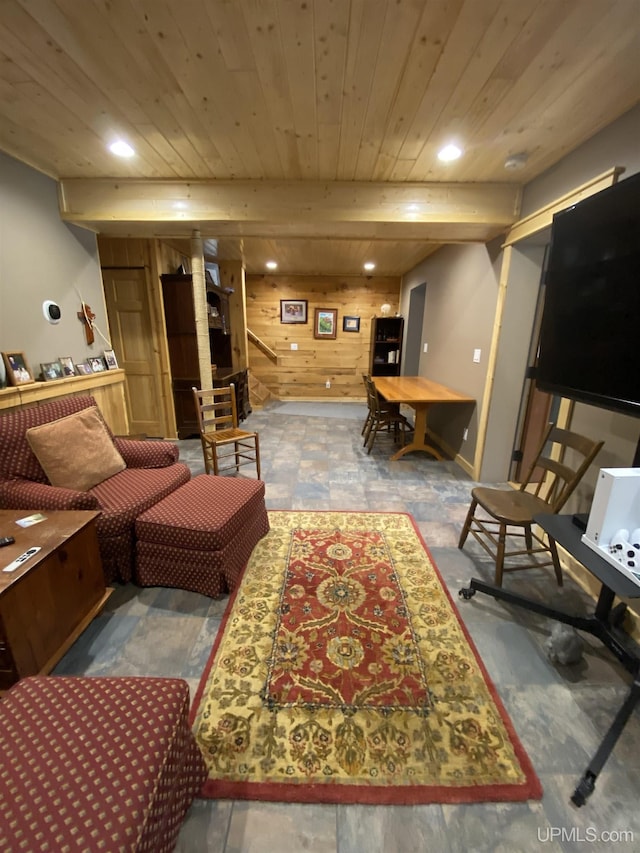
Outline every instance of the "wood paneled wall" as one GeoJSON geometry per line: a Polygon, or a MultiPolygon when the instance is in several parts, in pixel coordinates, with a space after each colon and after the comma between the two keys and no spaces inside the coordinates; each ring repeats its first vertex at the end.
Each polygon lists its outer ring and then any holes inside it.
{"type": "Polygon", "coordinates": [[[371,318],[380,314],[381,304],[390,303],[392,312],[399,310],[400,277],[366,277],[247,275],[246,282],[247,328],[277,354],[276,361],[264,353],[253,343],[249,342],[249,366],[254,377],[263,383],[277,399],[302,400],[347,399],[364,399],[362,374],[369,372],[371,318]],[[314,340],[314,316],[316,308],[337,309],[337,335],[335,340],[314,340]],[[281,324],[280,319],[280,299],[306,299],[308,303],[308,322],[304,324],[281,324]],[[360,331],[356,333],[342,331],[344,315],[360,317],[360,331]],[[299,346],[297,350],[290,349],[293,342],[299,346]],[[326,389],[327,379],[332,386],[326,389]]]}

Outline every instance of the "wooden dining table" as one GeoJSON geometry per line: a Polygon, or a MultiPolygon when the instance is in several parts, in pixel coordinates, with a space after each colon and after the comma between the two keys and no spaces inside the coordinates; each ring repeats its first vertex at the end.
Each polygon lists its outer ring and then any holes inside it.
{"type": "Polygon", "coordinates": [[[475,398],[460,393],[449,387],[423,377],[415,376],[373,376],[372,379],[379,394],[389,402],[410,405],[415,411],[415,419],[413,440],[393,454],[391,459],[396,460],[408,453],[421,450],[429,453],[439,460],[443,459],[442,454],[434,447],[426,442],[427,416],[430,405],[446,403],[476,403],[475,398]]]}

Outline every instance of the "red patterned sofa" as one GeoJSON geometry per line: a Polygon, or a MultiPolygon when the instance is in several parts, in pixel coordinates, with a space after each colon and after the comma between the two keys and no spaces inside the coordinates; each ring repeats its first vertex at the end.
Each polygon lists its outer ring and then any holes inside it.
{"type": "Polygon", "coordinates": [[[41,465],[31,449],[26,436],[27,429],[56,421],[97,405],[90,395],[57,399],[35,406],[12,411],[0,417],[0,507],[30,510],[102,510],[97,522],[98,539],[106,582],[129,582],[133,576],[135,549],[135,521],[138,516],[190,479],[190,471],[187,465],[178,461],[177,445],[167,441],[144,441],[116,438],[104,424],[114,445],[126,464],[124,469],[86,491],[80,491],[51,485],[41,465]]]}
{"type": "Polygon", "coordinates": [[[189,690],[186,681],[171,678],[34,676],[20,681],[0,700],[0,849],[8,851],[103,851],[107,853],[130,851],[173,851],[183,818],[206,778],[206,767],[188,724],[189,690]]]}

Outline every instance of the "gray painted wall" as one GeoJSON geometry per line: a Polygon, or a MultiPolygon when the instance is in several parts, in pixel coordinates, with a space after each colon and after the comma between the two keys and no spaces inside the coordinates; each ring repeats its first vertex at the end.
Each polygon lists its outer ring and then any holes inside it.
{"type": "MultiPolygon", "coordinates": [[[[422,341],[428,343],[428,353],[421,353],[419,374],[449,386],[476,399],[478,403],[482,400],[498,290],[498,270],[495,260],[498,247],[475,244],[467,246],[457,245],[446,246],[420,264],[403,278],[401,309],[408,317],[411,288],[427,282],[422,341]],[[473,363],[473,350],[481,349],[480,364],[473,363]]],[[[428,426],[468,462],[472,465],[476,445],[479,414],[478,407],[465,404],[434,407],[429,414],[428,426]],[[466,427],[469,431],[467,440],[463,442],[463,432],[466,427]]]]}
{"type": "Polygon", "coordinates": [[[92,232],[62,222],[58,213],[57,182],[0,152],[0,351],[23,351],[35,376],[39,373],[40,363],[57,360],[60,356],[71,356],[76,363],[91,355],[101,355],[107,345],[96,331],[96,341],[91,347],[86,344],[83,327],[75,314],[80,310],[81,298],[89,305],[96,316],[95,324],[108,339],[109,335],[96,240],[92,232]],[[42,302],[47,299],[57,302],[63,313],[57,325],[48,324],[43,315],[42,302]]]}
{"type": "MultiPolygon", "coordinates": [[[[444,247],[404,276],[401,294],[401,311],[408,312],[410,288],[427,280],[427,301],[423,339],[429,341],[429,354],[421,358],[420,373],[471,394],[481,401],[486,375],[484,353],[488,351],[493,329],[502,254],[490,255],[495,246],[466,245],[444,247]],[[469,348],[483,347],[483,360],[480,366],[470,363],[469,348]],[[438,343],[432,355],[432,340],[438,343]]],[[[519,246],[514,255],[503,326],[500,335],[495,379],[489,412],[489,426],[481,474],[483,480],[502,481],[506,480],[522,386],[522,375],[517,376],[526,360],[539,278],[536,257],[541,258],[540,248],[530,245],[519,246]]],[[[526,216],[614,166],[627,168],[621,179],[640,170],[640,109],[639,105],[595,136],[525,188],[521,216],[526,216]]],[[[598,467],[629,467],[640,430],[639,420],[576,403],[572,426],[578,432],[605,440],[605,447],[569,510],[588,511],[598,467]]],[[[447,406],[433,411],[428,422],[443,437],[452,439],[462,423],[448,423],[447,406]]],[[[459,452],[471,463],[475,450],[478,412],[469,419],[469,439],[459,452]]],[[[458,449],[454,439],[451,447],[458,449]]]]}
{"type": "Polygon", "coordinates": [[[534,314],[538,296],[541,271],[545,248],[522,246],[513,249],[496,360],[494,384],[490,408],[483,463],[480,474],[481,479],[491,481],[503,481],[508,479],[510,464],[518,430],[518,421],[530,348],[534,314]]]}
{"type": "Polygon", "coordinates": [[[413,287],[410,292],[408,315],[405,327],[404,355],[402,359],[402,374],[407,375],[415,375],[419,374],[420,357],[423,351],[422,335],[424,314],[426,301],[426,282],[413,287]]]}
{"type": "Polygon", "coordinates": [[[615,166],[626,167],[621,179],[640,171],[640,104],[593,137],[525,187],[523,195],[521,214],[523,218],[596,176],[615,166]]]}

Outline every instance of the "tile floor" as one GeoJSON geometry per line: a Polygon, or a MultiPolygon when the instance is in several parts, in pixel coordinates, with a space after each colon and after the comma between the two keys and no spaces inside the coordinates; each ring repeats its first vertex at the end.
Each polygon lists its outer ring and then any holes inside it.
{"type": "MultiPolygon", "coordinates": [[[[193,804],[181,832],[177,849],[181,853],[300,853],[415,853],[548,851],[637,850],[640,844],[640,715],[634,714],[598,780],[595,792],[581,810],[570,805],[569,797],[627,691],[630,678],[605,650],[590,642],[582,663],[569,667],[553,666],[543,652],[550,626],[547,620],[479,595],[469,602],[458,599],[457,592],[473,576],[492,579],[492,566],[475,542],[458,551],[457,539],[467,508],[471,481],[453,462],[435,462],[423,453],[390,463],[390,440],[382,436],[369,457],[361,448],[360,428],[365,414],[364,404],[276,404],[251,414],[245,424],[259,431],[268,508],[400,511],[413,514],[543,784],[544,796],[541,802],[459,805],[398,806],[314,805],[198,800],[193,804]]],[[[195,691],[227,602],[177,590],[141,589],[129,584],[117,588],[103,613],[95,619],[58,665],[57,674],[182,676],[195,691]]],[[[511,576],[504,582],[527,594],[537,594],[564,608],[586,609],[590,601],[569,581],[561,592],[543,571],[511,576]]],[[[181,456],[196,474],[203,472],[199,440],[180,441],[181,456]]]]}

